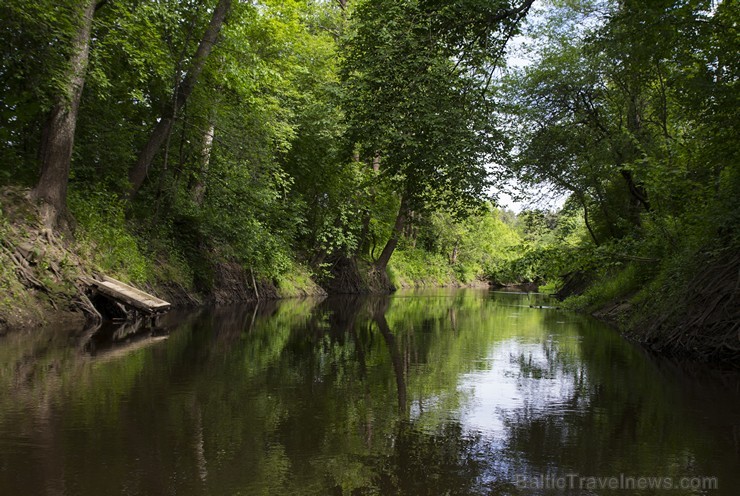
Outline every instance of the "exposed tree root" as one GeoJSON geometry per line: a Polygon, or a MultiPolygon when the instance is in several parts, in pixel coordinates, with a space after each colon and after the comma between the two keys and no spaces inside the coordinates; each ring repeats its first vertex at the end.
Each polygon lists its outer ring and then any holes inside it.
{"type": "Polygon", "coordinates": [[[85,275],[82,262],[69,248],[63,240],[41,222],[40,207],[29,200],[27,192],[14,188],[7,188],[0,191],[0,202],[3,208],[3,215],[7,220],[0,235],[0,255],[13,271],[6,271],[4,283],[8,288],[8,300],[0,310],[4,316],[12,316],[8,325],[15,326],[41,323],[49,313],[62,312],[82,315],[90,322],[100,321],[100,316],[84,293],[85,288],[77,284],[78,279],[85,275]]]}
{"type": "Polygon", "coordinates": [[[77,306],[86,316],[86,321],[90,324],[94,325],[98,325],[103,322],[103,317],[90,300],[87,295],[83,292],[81,293],[77,302],[76,301],[77,306]]]}

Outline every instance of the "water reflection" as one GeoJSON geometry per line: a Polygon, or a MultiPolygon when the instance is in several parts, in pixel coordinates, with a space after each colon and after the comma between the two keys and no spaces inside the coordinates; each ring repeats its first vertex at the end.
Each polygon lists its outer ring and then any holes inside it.
{"type": "Polygon", "coordinates": [[[588,477],[618,475],[675,477],[707,475],[719,477],[719,489],[708,494],[732,494],[740,486],[738,440],[740,407],[735,382],[700,378],[714,388],[696,388],[697,381],[648,357],[595,321],[549,308],[543,296],[466,290],[442,291],[385,298],[350,297],[274,302],[170,316],[154,328],[106,330],[91,337],[75,330],[11,334],[0,341],[0,494],[516,494],[549,493],[600,494],[605,491],[518,488],[517,479],[573,473],[588,477]]]}
{"type": "Polygon", "coordinates": [[[116,359],[122,356],[166,339],[172,326],[163,325],[160,318],[156,319],[142,319],[131,322],[127,321],[121,322],[107,322],[97,325],[93,328],[85,331],[84,336],[81,340],[84,352],[99,360],[109,359],[116,359]]]}

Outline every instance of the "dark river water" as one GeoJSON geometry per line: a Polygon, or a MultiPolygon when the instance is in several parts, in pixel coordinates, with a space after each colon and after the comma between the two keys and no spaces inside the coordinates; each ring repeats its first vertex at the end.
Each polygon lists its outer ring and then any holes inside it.
{"type": "Polygon", "coordinates": [[[650,356],[598,321],[549,307],[544,296],[475,290],[440,290],[378,298],[359,297],[285,301],[167,315],[155,331],[107,328],[97,332],[53,329],[12,333],[0,338],[0,495],[292,495],[665,494],[740,495],[740,390],[736,375],[681,369],[650,356]]]}

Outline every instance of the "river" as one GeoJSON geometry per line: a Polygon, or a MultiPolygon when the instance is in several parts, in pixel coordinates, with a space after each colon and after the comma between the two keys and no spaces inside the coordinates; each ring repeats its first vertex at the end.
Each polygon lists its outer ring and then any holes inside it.
{"type": "Polygon", "coordinates": [[[400,293],[389,297],[333,297],[323,300],[287,300],[166,315],[155,329],[102,328],[95,333],[78,329],[27,330],[0,337],[0,495],[310,495],[683,494],[740,495],[740,393],[737,375],[699,370],[691,373],[649,355],[595,319],[549,307],[552,303],[542,295],[466,289],[400,293]]]}

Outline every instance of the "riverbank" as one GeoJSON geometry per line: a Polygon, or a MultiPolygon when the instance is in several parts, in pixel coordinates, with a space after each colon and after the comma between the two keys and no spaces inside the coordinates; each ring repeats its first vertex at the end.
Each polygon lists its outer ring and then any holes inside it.
{"type": "Polygon", "coordinates": [[[732,249],[720,249],[713,252],[698,252],[690,260],[661,267],[651,279],[644,281],[638,267],[630,265],[609,277],[586,284],[580,294],[565,299],[565,306],[591,315],[614,326],[627,338],[658,354],[676,359],[702,362],[717,367],[738,369],[740,363],[740,256],[732,249]]]}
{"type": "Polygon", "coordinates": [[[38,207],[30,200],[28,190],[20,188],[3,188],[0,192],[0,287],[3,296],[0,300],[0,332],[15,328],[28,328],[59,321],[81,325],[87,320],[96,318],[96,310],[90,300],[85,280],[110,276],[140,288],[171,303],[174,308],[307,296],[320,296],[329,293],[386,293],[398,289],[432,287],[484,287],[489,284],[476,274],[466,274],[454,270],[439,257],[426,257],[417,250],[398,250],[388,269],[389,278],[382,278],[375,274],[371,264],[358,259],[341,259],[322,277],[318,277],[305,266],[292,261],[277,274],[262,274],[218,252],[183,253],[165,239],[144,239],[133,232],[127,223],[122,209],[90,212],[86,205],[78,208],[67,232],[61,233],[48,230],[41,221],[38,207]]]}
{"type": "MultiPolygon", "coordinates": [[[[144,239],[131,230],[121,209],[95,212],[79,208],[68,232],[52,232],[41,223],[38,210],[23,188],[4,188],[0,194],[0,333],[12,328],[35,327],[51,321],[83,324],[86,319],[94,319],[96,314],[83,280],[107,275],[135,285],[170,302],[176,308],[290,297],[344,293],[386,293],[392,290],[431,287],[480,287],[488,285],[475,264],[451,264],[445,257],[410,247],[399,247],[390,263],[387,278],[380,277],[369,262],[352,258],[337,259],[320,278],[298,262],[287,261],[279,272],[268,274],[260,273],[228,256],[226,251],[204,249],[186,254],[166,239],[144,239]]],[[[658,353],[679,358],[736,366],[740,361],[740,341],[736,332],[740,321],[740,301],[738,279],[740,259],[732,250],[726,249],[667,264],[647,279],[639,264],[631,264],[607,277],[580,284],[576,295],[566,302],[566,307],[588,313],[615,326],[627,337],[658,353]]]]}
{"type": "Polygon", "coordinates": [[[61,233],[49,230],[41,222],[38,209],[30,199],[28,191],[20,188],[4,188],[0,193],[0,307],[0,334],[9,329],[35,327],[54,321],[81,325],[88,319],[94,318],[96,312],[88,296],[88,289],[83,281],[108,275],[139,287],[168,301],[176,308],[189,307],[210,303],[219,304],[266,299],[327,294],[315,282],[307,268],[295,263],[278,276],[268,277],[248,269],[224,256],[212,253],[206,264],[201,258],[200,272],[196,273],[179,253],[171,247],[157,245],[157,240],[147,244],[124,228],[122,222],[104,226],[94,218],[71,222],[69,231],[61,233]]]}

